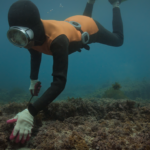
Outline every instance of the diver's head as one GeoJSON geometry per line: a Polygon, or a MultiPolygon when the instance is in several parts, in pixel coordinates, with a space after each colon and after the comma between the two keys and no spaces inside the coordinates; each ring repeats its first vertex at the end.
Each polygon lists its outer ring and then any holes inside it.
{"type": "Polygon", "coordinates": [[[45,39],[45,34],[43,25],[40,18],[40,14],[38,9],[34,3],[33,3],[29,0],[19,0],[11,5],[11,6],[8,13],[8,21],[10,29],[9,30],[7,34],[8,38],[10,41],[12,43],[17,46],[26,48],[28,43],[29,44],[34,43],[35,46],[41,45],[44,43],[45,39]]]}

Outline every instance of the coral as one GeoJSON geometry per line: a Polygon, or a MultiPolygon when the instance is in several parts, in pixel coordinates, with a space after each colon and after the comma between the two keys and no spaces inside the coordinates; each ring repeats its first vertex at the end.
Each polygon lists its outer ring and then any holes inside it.
{"type": "Polygon", "coordinates": [[[110,98],[119,99],[123,99],[127,98],[123,92],[121,90],[117,89],[117,90],[111,87],[112,88],[107,89],[102,96],[104,98],[110,98]]]}
{"type": "Polygon", "coordinates": [[[76,98],[71,98],[67,100],[62,102],[63,101],[59,102],[52,103],[48,106],[48,110],[47,112],[50,116],[50,118],[55,120],[59,120],[63,121],[65,119],[70,117],[90,115],[91,116],[96,116],[97,118],[101,118],[103,117],[105,112],[104,111],[104,107],[98,102],[92,102],[86,99],[76,98]]]}
{"type": "Polygon", "coordinates": [[[1,106],[1,111],[6,113],[9,114],[15,114],[23,110],[23,109],[27,108],[27,102],[17,103],[15,102],[11,102],[7,104],[1,106]]]}
{"type": "MultiPolygon", "coordinates": [[[[35,117],[34,126],[31,138],[29,142],[22,145],[18,145],[18,147],[30,148],[36,150],[90,150],[88,149],[95,150],[149,150],[150,146],[150,110],[150,106],[139,107],[136,102],[128,99],[122,99],[118,100],[110,99],[97,99],[97,101],[92,99],[71,98],[67,100],[62,102],[55,102],[49,105],[46,110],[42,111],[35,117]]],[[[11,132],[14,126],[13,124],[6,125],[6,120],[11,118],[16,112],[16,108],[18,112],[19,106],[22,110],[26,105],[26,103],[20,104],[16,104],[14,103],[1,106],[1,110],[2,114],[0,117],[0,148],[6,149],[8,146],[15,150],[16,145],[11,143],[8,139],[11,132]]]]}
{"type": "Polygon", "coordinates": [[[7,136],[2,132],[0,132],[0,149],[6,149],[8,144],[7,143],[7,136]]]}
{"type": "Polygon", "coordinates": [[[3,114],[1,110],[0,111],[0,116],[4,115],[3,114]]]}
{"type": "Polygon", "coordinates": [[[8,117],[2,116],[0,116],[0,149],[6,149],[8,145],[8,139],[9,135],[11,132],[13,128],[13,125],[11,124],[6,124],[6,119],[7,121],[9,117],[7,116],[8,117]]]}
{"type": "MultiPolygon", "coordinates": [[[[70,145],[70,148],[75,148],[77,150],[89,150],[89,148],[86,143],[84,139],[78,134],[80,133],[78,133],[74,131],[74,133],[73,131],[71,135],[68,139],[68,144],[67,145],[70,145]]],[[[67,147],[69,146],[65,146],[67,147]]]]}
{"type": "Polygon", "coordinates": [[[116,119],[124,121],[126,117],[124,114],[125,113],[115,112],[108,112],[104,118],[107,119],[116,119]]]}
{"type": "MultiPolygon", "coordinates": [[[[122,92],[124,93],[124,95],[130,99],[134,100],[138,99],[142,99],[142,105],[144,101],[146,103],[148,104],[149,103],[150,95],[150,82],[148,81],[143,81],[145,82],[139,81],[134,82],[130,81],[126,81],[123,83],[122,81],[122,87],[120,87],[122,92]]],[[[111,85],[111,81],[108,85],[107,83],[106,86],[102,86],[102,85],[94,91],[93,92],[86,95],[86,97],[102,98],[106,90],[108,90],[111,85]]],[[[119,88],[118,90],[120,90],[119,88]]]]}
{"type": "Polygon", "coordinates": [[[116,82],[116,83],[112,85],[112,87],[114,90],[118,90],[122,87],[121,86],[120,84],[116,82]]]}

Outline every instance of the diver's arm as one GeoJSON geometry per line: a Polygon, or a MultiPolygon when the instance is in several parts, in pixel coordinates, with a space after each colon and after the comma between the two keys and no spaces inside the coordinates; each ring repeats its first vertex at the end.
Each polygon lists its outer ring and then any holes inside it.
{"type": "Polygon", "coordinates": [[[30,52],[31,56],[31,66],[30,79],[33,80],[37,80],[38,79],[39,69],[40,67],[42,54],[39,52],[35,50],[31,49],[27,50],[30,52]]]}
{"type": "Polygon", "coordinates": [[[45,91],[43,95],[32,104],[29,105],[28,109],[30,113],[34,116],[41,110],[45,108],[50,103],[64,90],[66,83],[67,79],[68,61],[68,51],[69,41],[65,35],[62,35],[58,37],[52,42],[52,44],[50,48],[53,54],[53,72],[52,74],[53,78],[53,82],[52,82],[50,87],[45,91]]]}

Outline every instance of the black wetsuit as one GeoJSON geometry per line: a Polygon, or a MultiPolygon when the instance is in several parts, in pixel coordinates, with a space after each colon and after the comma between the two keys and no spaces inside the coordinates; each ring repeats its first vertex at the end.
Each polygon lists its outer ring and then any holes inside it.
{"type": "MultiPolygon", "coordinates": [[[[50,48],[53,53],[53,71],[52,75],[53,77],[53,81],[50,86],[44,93],[41,97],[37,99],[34,103],[29,105],[28,108],[29,112],[34,116],[41,110],[45,108],[49,104],[64,90],[66,83],[67,79],[68,61],[68,55],[79,50],[81,48],[81,42],[75,42],[69,43],[69,41],[66,35],[60,35],[53,41],[50,48]]],[[[95,21],[99,29],[97,33],[90,36],[90,40],[88,44],[97,42],[100,43],[112,46],[121,46],[123,43],[124,36],[123,35],[123,26],[121,16],[120,9],[116,7],[117,8],[113,8],[113,32],[111,32],[105,29],[99,22],[95,21]]],[[[38,78],[39,69],[41,61],[41,58],[42,54],[37,51],[30,49],[29,51],[31,55],[31,71],[30,78],[33,80],[37,80],[38,78]]],[[[87,3],[85,10],[83,14],[83,15],[91,17],[92,13],[93,5],[87,3]]]]}

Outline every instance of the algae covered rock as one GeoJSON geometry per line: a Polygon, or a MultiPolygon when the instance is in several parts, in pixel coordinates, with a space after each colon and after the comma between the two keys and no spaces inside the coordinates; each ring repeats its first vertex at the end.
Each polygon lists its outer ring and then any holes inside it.
{"type": "Polygon", "coordinates": [[[116,82],[117,83],[113,84],[111,88],[107,89],[104,93],[102,97],[105,98],[110,98],[119,99],[123,99],[127,98],[124,93],[124,92],[120,90],[121,86],[120,84],[116,82]]]}

